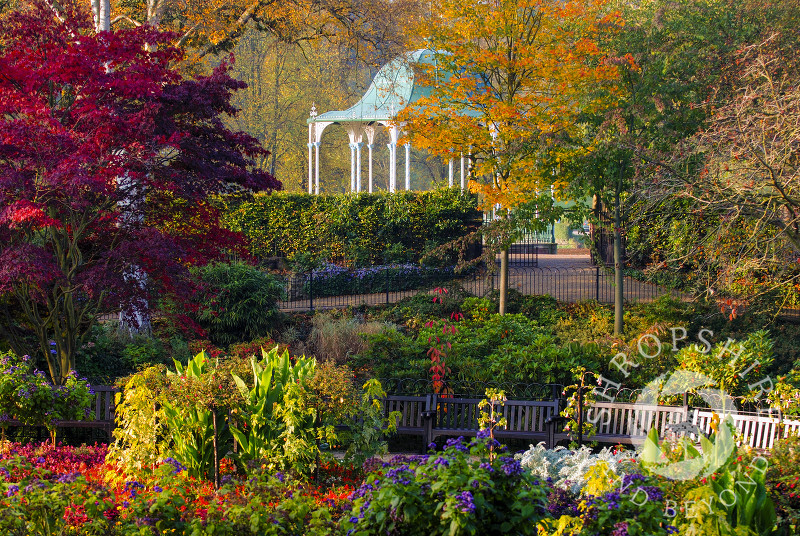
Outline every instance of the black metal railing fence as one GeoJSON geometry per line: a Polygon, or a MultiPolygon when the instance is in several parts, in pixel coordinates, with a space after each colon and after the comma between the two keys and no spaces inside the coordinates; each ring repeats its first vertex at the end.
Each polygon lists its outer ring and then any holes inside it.
{"type": "MultiPolygon", "coordinates": [[[[278,304],[281,310],[307,310],[354,307],[364,305],[389,304],[420,293],[429,293],[437,287],[458,288],[474,296],[488,296],[499,289],[500,278],[498,274],[475,273],[468,275],[458,275],[449,270],[436,271],[432,270],[399,272],[390,270],[378,271],[366,274],[362,271],[338,271],[333,273],[315,270],[308,272],[283,275],[286,292],[285,299],[278,304]]],[[[614,303],[614,273],[599,267],[574,268],[539,267],[520,269],[511,268],[509,276],[509,288],[526,295],[549,295],[560,301],[572,303],[589,300],[605,303],[614,303]]],[[[629,302],[647,302],[667,294],[680,298],[680,293],[649,283],[625,277],[623,288],[625,300],[629,302]]]]}

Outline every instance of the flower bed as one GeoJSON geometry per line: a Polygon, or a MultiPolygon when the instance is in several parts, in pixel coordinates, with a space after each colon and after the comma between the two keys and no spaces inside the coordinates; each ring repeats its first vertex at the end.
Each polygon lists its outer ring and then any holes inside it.
{"type": "Polygon", "coordinates": [[[337,467],[321,469],[321,479],[326,484],[319,487],[278,472],[270,473],[257,466],[245,476],[228,473],[223,476],[223,485],[216,491],[210,482],[189,477],[185,467],[171,457],[159,464],[149,476],[132,478],[105,461],[106,449],[104,445],[73,448],[46,444],[26,446],[5,442],[0,453],[0,534],[87,534],[110,535],[155,534],[333,534],[338,518],[351,506],[348,498],[354,490],[352,474],[337,467]]]}
{"type": "MultiPolygon", "coordinates": [[[[512,456],[484,431],[476,439],[453,438],[440,451],[418,456],[399,455],[386,462],[373,458],[356,470],[333,465],[322,467],[316,480],[271,470],[257,464],[237,473],[233,462],[222,460],[222,486],[215,490],[210,481],[190,477],[182,463],[167,457],[150,471],[135,477],[106,461],[105,445],[73,447],[0,443],[0,533],[12,535],[47,534],[79,535],[232,535],[295,534],[367,536],[382,534],[504,534],[548,536],[618,536],[682,534],[715,535],[735,534],[766,535],[789,518],[776,519],[764,485],[764,459],[736,451],[712,475],[683,480],[669,480],[651,473],[652,464],[619,452],[590,453],[585,449],[568,453],[532,447],[528,452],[512,456]],[[567,479],[541,478],[545,474],[570,475],[567,479]],[[736,494],[736,502],[718,500],[727,494],[736,494]],[[538,467],[536,460],[550,460],[548,467],[538,467]]],[[[781,486],[794,481],[785,468],[780,472],[781,486]]],[[[666,451],[665,457],[676,460],[691,452],[666,451]]]]}
{"type": "Polygon", "coordinates": [[[417,289],[452,279],[453,275],[453,268],[431,268],[410,264],[402,264],[382,265],[352,270],[332,264],[326,264],[304,276],[303,289],[304,295],[317,297],[392,292],[417,289]]]}

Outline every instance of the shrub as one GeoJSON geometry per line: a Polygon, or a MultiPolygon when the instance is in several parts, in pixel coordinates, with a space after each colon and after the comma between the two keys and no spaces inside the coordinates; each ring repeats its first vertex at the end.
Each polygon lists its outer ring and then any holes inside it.
{"type": "Polygon", "coordinates": [[[380,313],[381,318],[397,324],[403,324],[413,328],[417,328],[423,325],[426,320],[450,317],[451,314],[461,312],[463,301],[471,295],[456,283],[449,283],[443,287],[445,292],[436,294],[434,302],[434,295],[422,293],[402,299],[396,303],[383,309],[380,313]]]}
{"type": "Polygon", "coordinates": [[[601,462],[616,476],[634,473],[637,467],[634,452],[605,448],[594,454],[591,449],[585,446],[573,451],[560,446],[553,449],[548,449],[541,443],[520,454],[516,455],[523,468],[539,479],[550,481],[554,487],[567,489],[577,495],[587,484],[587,475],[591,469],[601,462]]]}
{"type": "MultiPolygon", "coordinates": [[[[504,383],[572,383],[572,368],[579,366],[597,369],[602,361],[602,352],[598,345],[563,344],[521,315],[504,315],[490,314],[486,319],[482,313],[478,317],[458,322],[454,333],[443,334],[445,320],[437,320],[420,329],[416,335],[405,334],[391,327],[377,334],[368,336],[369,348],[350,359],[351,366],[358,371],[368,369],[380,379],[399,378],[428,379],[431,362],[427,353],[436,337],[441,341],[435,346],[448,345],[446,361],[449,371],[447,378],[450,382],[462,384],[468,389],[481,382],[504,383]]],[[[485,301],[465,301],[468,307],[480,307],[485,301]]],[[[479,394],[483,389],[476,389],[473,394],[479,394]]],[[[514,396],[513,391],[509,391],[509,396],[514,396]]]]}
{"type": "Polygon", "coordinates": [[[792,435],[787,438],[777,441],[771,452],[766,484],[776,508],[779,526],[788,534],[790,527],[800,527],[800,437],[792,435]]]}
{"type": "Polygon", "coordinates": [[[164,428],[164,409],[159,402],[167,388],[166,368],[162,365],[145,369],[121,383],[122,390],[115,395],[115,419],[117,425],[112,432],[113,441],[109,446],[107,459],[110,463],[121,466],[128,472],[134,475],[147,470],[152,470],[161,459],[165,456],[169,446],[169,435],[164,428]]]}
{"type": "Polygon", "coordinates": [[[261,360],[251,359],[254,380],[250,388],[238,374],[233,377],[244,401],[241,418],[237,418],[231,426],[231,431],[239,446],[236,457],[242,465],[249,461],[258,461],[273,470],[293,469],[306,474],[314,468],[317,447],[314,443],[316,411],[311,405],[306,388],[308,383],[313,376],[316,363],[313,359],[303,357],[291,360],[287,351],[279,355],[276,348],[267,352],[263,350],[261,360]]]}
{"type": "Polygon", "coordinates": [[[263,350],[269,350],[275,347],[276,343],[269,337],[261,337],[254,340],[230,345],[226,354],[231,358],[241,359],[246,360],[251,357],[261,355],[263,350]]]}
{"type": "Polygon", "coordinates": [[[754,387],[758,387],[757,381],[763,378],[763,370],[769,368],[773,360],[772,343],[766,331],[761,330],[751,334],[741,341],[730,340],[718,343],[709,349],[696,345],[686,346],[677,353],[676,360],[682,369],[699,373],[706,376],[732,396],[763,395],[763,392],[750,392],[754,387]]]}
{"type": "MultiPolygon", "coordinates": [[[[670,519],[666,517],[664,496],[656,481],[640,474],[631,474],[620,477],[614,487],[596,495],[584,494],[575,506],[574,513],[544,520],[539,525],[539,536],[592,536],[598,534],[606,534],[611,536],[632,535],[664,536],[678,532],[676,528],[669,524],[670,519]]],[[[597,476],[605,478],[601,471],[597,476]]]]}
{"type": "Polygon", "coordinates": [[[243,203],[230,197],[224,220],[231,230],[242,232],[248,239],[251,252],[258,257],[284,256],[291,259],[299,255],[304,256],[304,263],[310,258],[323,258],[330,261],[350,265],[368,265],[381,263],[387,255],[389,262],[403,258],[417,263],[424,250],[426,241],[442,244],[469,233],[481,224],[481,216],[477,209],[477,198],[472,194],[462,192],[458,189],[442,189],[428,192],[405,192],[358,195],[310,196],[302,194],[281,193],[269,195],[256,195],[243,203]]]}
{"type": "Polygon", "coordinates": [[[267,335],[276,325],[279,319],[277,303],[283,296],[282,284],[273,276],[243,262],[234,262],[229,264],[216,263],[195,269],[193,273],[198,277],[203,287],[200,298],[199,309],[195,315],[197,323],[205,330],[212,343],[218,346],[226,346],[234,343],[248,341],[267,335]]]}
{"type": "Polygon", "coordinates": [[[0,355],[0,427],[4,439],[8,420],[14,419],[28,426],[43,426],[47,428],[54,446],[56,435],[56,422],[63,420],[89,420],[94,417],[90,409],[93,401],[92,392],[86,380],[78,377],[75,370],[68,374],[63,385],[52,385],[47,379],[45,373],[34,368],[32,359],[28,356],[18,358],[13,354],[0,355]]]}
{"type": "Polygon", "coordinates": [[[369,475],[365,482],[353,495],[353,508],[349,519],[343,519],[342,525],[353,536],[380,534],[438,535],[499,534],[537,535],[536,522],[545,515],[545,489],[510,456],[500,456],[490,460],[486,436],[479,437],[467,444],[460,438],[449,440],[444,452],[416,458],[384,467],[381,472],[369,475]]]}

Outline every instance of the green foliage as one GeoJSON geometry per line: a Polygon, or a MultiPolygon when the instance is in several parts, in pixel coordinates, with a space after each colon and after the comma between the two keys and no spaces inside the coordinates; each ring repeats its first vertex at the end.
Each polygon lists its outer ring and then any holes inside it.
{"type": "Polygon", "coordinates": [[[107,460],[112,463],[121,465],[128,473],[133,475],[152,470],[168,450],[169,435],[165,431],[165,416],[163,406],[159,404],[159,399],[166,388],[167,381],[164,366],[148,368],[130,377],[122,386],[122,391],[115,394],[115,419],[117,424],[112,433],[113,441],[109,446],[107,460]]]}
{"type": "Polygon", "coordinates": [[[500,417],[504,404],[507,400],[506,396],[504,391],[491,388],[487,388],[485,393],[485,397],[479,404],[480,415],[478,421],[480,429],[488,432],[489,441],[489,458],[494,459],[494,432],[496,428],[502,428],[508,425],[506,417],[500,417]]]}
{"type": "Polygon", "coordinates": [[[93,398],[89,385],[86,380],[78,377],[75,371],[70,372],[66,377],[63,385],[53,385],[47,379],[44,373],[35,369],[32,360],[29,356],[17,357],[13,354],[0,354],[0,428],[4,438],[7,419],[14,419],[27,426],[46,426],[54,445],[57,421],[73,420],[89,420],[94,417],[90,408],[93,402],[93,398]]]}
{"type": "Polygon", "coordinates": [[[426,241],[442,244],[464,235],[479,225],[481,219],[475,196],[456,189],[442,189],[428,192],[407,192],[355,195],[313,196],[283,193],[267,195],[257,195],[251,200],[240,202],[231,199],[225,215],[225,222],[231,230],[243,232],[249,241],[251,253],[260,257],[284,256],[293,259],[297,254],[353,265],[371,265],[383,262],[386,257],[405,256],[408,260],[418,261],[424,250],[426,241]]]}
{"type": "Polygon", "coordinates": [[[147,366],[162,361],[167,354],[160,340],[148,337],[137,336],[132,342],[126,345],[122,352],[122,358],[132,367],[147,366]]]}
{"type": "Polygon", "coordinates": [[[461,312],[462,304],[471,295],[457,284],[448,284],[444,286],[446,292],[438,294],[435,302],[431,294],[421,293],[405,298],[392,305],[383,308],[379,314],[382,319],[414,328],[422,326],[426,321],[450,316],[451,314],[461,312]]]}
{"type": "Polygon", "coordinates": [[[793,434],[787,438],[778,440],[770,452],[769,464],[766,483],[771,498],[776,507],[779,526],[784,530],[783,534],[796,534],[800,524],[800,436],[793,434]]]}
{"type": "Polygon", "coordinates": [[[94,325],[88,334],[86,340],[76,352],[76,369],[86,376],[93,385],[112,385],[119,378],[126,377],[139,370],[160,364],[171,365],[172,359],[185,360],[191,357],[187,342],[178,336],[167,338],[149,337],[141,335],[130,336],[126,333],[121,333],[117,322],[110,321],[94,325]]]}
{"type": "Polygon", "coordinates": [[[567,316],[567,313],[560,308],[558,303],[555,299],[548,295],[534,295],[532,296],[523,296],[518,306],[518,310],[510,309],[510,312],[518,312],[544,326],[550,326],[555,324],[558,320],[567,316]]]}
{"type": "Polygon", "coordinates": [[[375,534],[401,534],[413,536],[505,534],[536,535],[536,523],[544,514],[545,489],[523,470],[513,457],[502,456],[490,461],[486,439],[476,439],[465,446],[460,438],[452,440],[442,454],[432,454],[421,460],[415,460],[369,476],[360,489],[356,490],[351,517],[343,519],[341,525],[354,536],[367,536],[375,534]]]}
{"type": "Polygon", "coordinates": [[[387,326],[379,333],[367,336],[368,348],[362,353],[352,356],[349,362],[354,370],[361,372],[367,372],[379,378],[401,377],[411,377],[420,378],[427,377],[427,369],[430,365],[430,360],[426,357],[427,342],[401,332],[395,326],[387,326]]]}
{"type": "MultiPolygon", "coordinates": [[[[713,380],[715,385],[732,396],[755,396],[763,399],[765,393],[758,389],[758,381],[764,379],[764,371],[768,369],[773,362],[772,343],[766,331],[760,330],[747,336],[744,340],[738,341],[731,339],[718,343],[711,348],[700,345],[693,345],[682,348],[676,355],[676,361],[681,369],[700,373],[713,380]]],[[[771,387],[771,383],[763,388],[771,387]]]]}
{"type": "MultiPolygon", "coordinates": [[[[491,314],[484,318],[484,313],[473,307],[482,308],[486,301],[465,301],[472,317],[458,323],[458,329],[447,336],[450,346],[447,351],[447,366],[450,370],[448,378],[460,382],[487,381],[528,383],[532,382],[568,384],[572,381],[571,369],[581,365],[597,369],[602,362],[602,351],[596,344],[560,344],[557,339],[522,315],[509,314],[505,315],[491,314]]],[[[375,376],[382,378],[426,378],[430,362],[425,356],[431,345],[429,341],[441,336],[446,320],[437,320],[421,328],[417,334],[405,334],[393,328],[386,328],[381,333],[368,336],[369,348],[350,360],[356,370],[368,367],[375,376]]]]}
{"type": "Polygon", "coordinates": [[[679,525],[682,534],[710,536],[766,536],[774,533],[776,521],[776,510],[765,486],[765,477],[769,463],[766,458],[756,457],[747,465],[730,463],[709,478],[703,480],[704,484],[689,490],[685,497],[688,507],[679,525]]]}
{"type": "Polygon", "coordinates": [[[587,418],[580,418],[581,412],[581,405],[584,412],[596,401],[595,387],[596,381],[600,376],[596,373],[588,370],[580,365],[570,371],[577,382],[566,387],[562,395],[566,395],[566,404],[559,414],[567,419],[564,429],[569,435],[571,446],[575,446],[576,440],[580,433],[585,440],[596,433],[596,421],[593,422],[591,416],[587,414],[587,418]]]}
{"type": "MultiPolygon", "coordinates": [[[[53,481],[46,478],[48,472],[31,466],[22,457],[18,457],[7,464],[9,470],[16,471],[23,470],[29,475],[18,482],[4,482],[0,485],[1,493],[8,498],[0,509],[0,532],[12,536],[47,535],[47,536],[65,534],[66,524],[65,515],[68,507],[74,504],[71,491],[76,484],[53,481]]],[[[81,476],[77,485],[87,487],[85,479],[81,476]]]]}
{"type": "Polygon", "coordinates": [[[206,331],[211,342],[218,346],[226,346],[234,343],[248,341],[267,335],[270,330],[274,328],[279,318],[277,302],[283,296],[283,287],[276,278],[265,272],[242,262],[209,264],[193,270],[203,286],[200,303],[195,318],[199,325],[206,331]]]}
{"type": "Polygon", "coordinates": [[[379,381],[372,379],[364,383],[360,403],[350,414],[350,424],[347,431],[337,433],[337,440],[347,444],[347,448],[345,452],[345,462],[360,467],[366,460],[375,456],[384,455],[388,452],[385,437],[392,434],[396,431],[398,420],[401,416],[400,412],[392,412],[385,416],[380,399],[387,396],[379,381]]]}
{"type": "Polygon", "coordinates": [[[769,464],[768,459],[761,457],[755,457],[747,467],[731,463],[711,478],[710,484],[717,498],[716,502],[725,513],[727,522],[734,528],[745,527],[757,536],[765,536],[773,533],[776,520],[775,507],[765,487],[766,475],[769,464]]]}
{"type": "Polygon", "coordinates": [[[464,315],[476,321],[486,321],[491,315],[495,313],[497,308],[495,303],[491,300],[487,298],[469,297],[464,300],[461,306],[462,311],[464,315]]]}
{"type": "Polygon", "coordinates": [[[314,423],[317,412],[309,406],[304,387],[314,373],[315,360],[306,358],[299,358],[293,364],[287,351],[280,355],[276,347],[268,352],[262,351],[262,360],[251,359],[254,380],[251,389],[239,375],[232,376],[244,401],[242,420],[231,426],[231,431],[240,447],[235,457],[243,464],[249,461],[260,461],[271,469],[295,469],[305,473],[313,469],[317,450],[314,441],[314,423]]]}
{"type": "Polygon", "coordinates": [[[190,475],[197,478],[214,479],[218,471],[219,458],[226,453],[232,445],[232,439],[225,416],[227,408],[223,397],[218,396],[217,385],[222,392],[224,386],[215,381],[215,371],[209,364],[207,354],[200,352],[184,366],[180,362],[175,361],[176,372],[167,371],[167,376],[173,381],[172,392],[181,396],[161,399],[164,427],[169,430],[170,452],[175,459],[186,466],[190,475]]]}
{"type": "Polygon", "coordinates": [[[237,484],[233,483],[220,489],[220,494],[225,501],[209,503],[206,519],[197,519],[194,524],[195,530],[202,530],[203,525],[214,529],[199,533],[229,536],[256,535],[260,536],[299,535],[303,534],[323,536],[337,534],[336,525],[329,508],[318,503],[311,495],[304,493],[304,482],[294,480],[291,476],[269,470],[258,469],[252,472],[250,477],[244,482],[240,491],[236,489],[237,484]]]}

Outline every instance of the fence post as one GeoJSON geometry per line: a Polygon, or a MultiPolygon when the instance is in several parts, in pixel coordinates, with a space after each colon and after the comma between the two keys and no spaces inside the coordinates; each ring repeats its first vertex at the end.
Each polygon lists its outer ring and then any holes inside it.
{"type": "Polygon", "coordinates": [[[595,288],[596,300],[599,304],[600,300],[599,297],[599,293],[600,283],[599,285],[600,276],[599,271],[600,273],[600,267],[596,265],[595,270],[596,271],[595,278],[595,288]]]}
{"type": "Polygon", "coordinates": [[[390,304],[390,298],[389,294],[390,284],[391,279],[389,274],[389,270],[385,270],[386,296],[386,304],[390,304]]]}
{"type": "Polygon", "coordinates": [[[314,309],[313,304],[313,297],[314,291],[313,287],[314,285],[313,272],[313,267],[310,271],[309,282],[309,308],[312,313],[314,309]]]}

